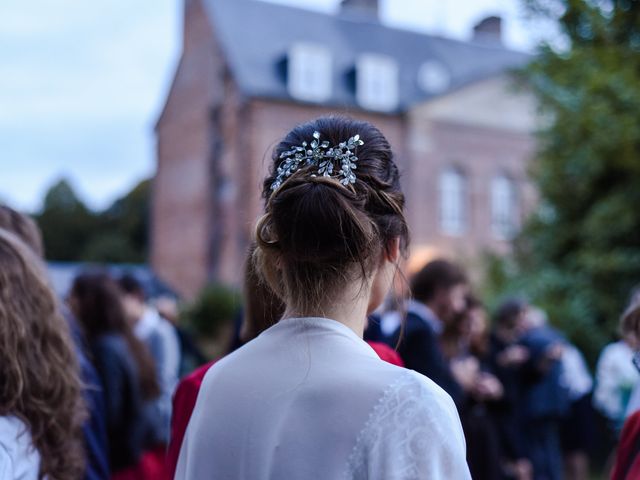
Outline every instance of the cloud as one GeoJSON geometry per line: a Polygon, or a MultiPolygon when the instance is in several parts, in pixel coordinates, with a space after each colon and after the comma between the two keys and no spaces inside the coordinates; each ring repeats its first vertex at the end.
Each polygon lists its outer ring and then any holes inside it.
{"type": "Polygon", "coordinates": [[[154,166],[154,142],[152,126],[164,100],[178,52],[180,0],[138,0],[134,2],[115,0],[108,2],[49,1],[37,2],[27,0],[19,2],[7,2],[0,5],[0,93],[0,144],[4,145],[0,165],[0,195],[22,208],[37,209],[44,186],[63,175],[72,175],[92,206],[102,206],[142,176],[152,173],[154,166]]]}

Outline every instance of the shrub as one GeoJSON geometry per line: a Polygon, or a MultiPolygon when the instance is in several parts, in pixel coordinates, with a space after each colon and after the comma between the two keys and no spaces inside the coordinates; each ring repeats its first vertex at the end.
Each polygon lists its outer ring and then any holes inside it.
{"type": "Polygon", "coordinates": [[[193,303],[187,307],[183,314],[187,323],[197,335],[210,338],[215,337],[223,326],[231,323],[234,317],[240,309],[241,305],[241,298],[239,293],[235,290],[225,285],[217,283],[212,283],[203,288],[193,303]]]}

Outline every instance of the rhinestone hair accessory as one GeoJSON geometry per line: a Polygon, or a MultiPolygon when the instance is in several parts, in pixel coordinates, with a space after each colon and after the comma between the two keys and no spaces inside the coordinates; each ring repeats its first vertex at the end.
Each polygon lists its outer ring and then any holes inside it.
{"type": "Polygon", "coordinates": [[[321,134],[316,130],[313,134],[313,140],[309,143],[304,141],[301,146],[296,146],[289,150],[281,153],[279,158],[281,162],[277,169],[277,176],[270,189],[275,190],[280,187],[285,180],[300,168],[308,166],[317,166],[317,174],[327,177],[340,177],[340,183],[345,186],[355,183],[356,179],[354,171],[357,167],[358,158],[355,153],[357,147],[365,144],[358,134],[335,146],[330,146],[329,141],[321,141],[321,134]],[[339,168],[338,173],[333,172],[339,168]]]}

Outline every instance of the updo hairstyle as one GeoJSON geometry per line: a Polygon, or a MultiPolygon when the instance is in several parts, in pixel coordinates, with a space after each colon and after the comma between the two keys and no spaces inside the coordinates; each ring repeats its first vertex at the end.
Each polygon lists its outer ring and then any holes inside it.
{"type": "Polygon", "coordinates": [[[264,181],[263,194],[266,203],[265,212],[256,227],[256,249],[254,253],[256,268],[274,291],[290,307],[302,312],[321,311],[327,300],[342,291],[348,283],[361,278],[364,285],[378,266],[383,251],[390,247],[392,239],[399,238],[402,252],[406,252],[408,241],[408,229],[404,214],[405,199],[400,186],[400,178],[390,145],[381,132],[370,123],[339,116],[327,116],[296,126],[273,150],[270,173],[264,181]],[[315,131],[331,145],[337,145],[356,135],[365,143],[354,151],[358,158],[355,183],[344,187],[339,178],[319,175],[317,166],[308,166],[301,168],[285,180],[279,188],[272,190],[282,153],[312,140],[315,131]]]}

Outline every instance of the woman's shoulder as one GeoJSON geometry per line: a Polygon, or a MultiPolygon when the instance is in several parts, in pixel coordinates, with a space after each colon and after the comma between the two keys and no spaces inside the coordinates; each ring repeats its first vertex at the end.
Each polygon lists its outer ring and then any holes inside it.
{"type": "MultiPolygon", "coordinates": [[[[440,406],[450,407],[455,411],[455,405],[449,395],[439,386],[429,378],[413,370],[406,368],[395,362],[388,360],[379,355],[367,358],[361,365],[362,371],[354,367],[354,375],[360,377],[360,384],[367,384],[372,388],[383,392],[383,396],[387,396],[392,393],[400,395],[407,391],[418,393],[423,397],[440,406]]],[[[389,347],[385,351],[396,352],[389,347]]],[[[376,349],[369,345],[377,353],[376,349]]]]}
{"type": "Polygon", "coordinates": [[[465,461],[465,441],[457,411],[451,397],[428,378],[414,371],[398,368],[398,374],[387,387],[377,403],[370,412],[368,420],[360,433],[348,463],[353,478],[365,478],[364,470],[382,471],[377,478],[423,478],[427,474],[431,478],[470,478],[465,461]]]}
{"type": "Polygon", "coordinates": [[[387,397],[387,401],[392,400],[405,407],[409,404],[415,404],[416,408],[429,412],[440,413],[446,413],[454,418],[457,418],[457,411],[454,403],[450,396],[439,386],[429,378],[413,370],[397,367],[398,371],[398,375],[390,385],[385,393],[387,397]]]}
{"type": "Polygon", "coordinates": [[[631,348],[623,341],[619,340],[620,341],[613,342],[605,346],[602,351],[600,357],[600,361],[604,358],[611,359],[609,358],[624,356],[630,356],[633,352],[631,348]]]}
{"type": "MultiPolygon", "coordinates": [[[[378,360],[375,370],[368,371],[366,377],[361,379],[360,384],[363,388],[371,392],[378,399],[370,413],[372,423],[385,423],[380,419],[387,418],[394,418],[398,415],[408,418],[420,419],[419,421],[431,424],[431,428],[437,430],[450,429],[451,423],[460,424],[456,407],[450,396],[440,387],[427,377],[417,372],[378,360]]],[[[393,424],[399,425],[394,419],[393,424]]],[[[395,428],[393,425],[387,427],[395,428]]]]}
{"type": "Polygon", "coordinates": [[[37,478],[39,470],[40,461],[40,457],[31,440],[31,436],[26,425],[21,420],[14,416],[0,416],[0,478],[37,478]]]}

